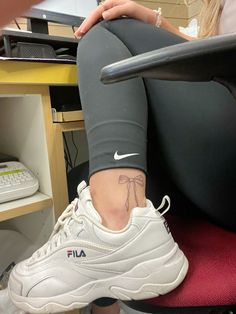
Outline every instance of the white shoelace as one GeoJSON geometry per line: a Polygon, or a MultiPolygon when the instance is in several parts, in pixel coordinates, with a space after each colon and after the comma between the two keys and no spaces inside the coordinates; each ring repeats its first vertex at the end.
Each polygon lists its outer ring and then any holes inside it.
{"type": "Polygon", "coordinates": [[[75,212],[77,207],[78,202],[78,198],[75,198],[68,206],[64,211],[60,217],[59,217],[57,222],[54,227],[53,231],[47,243],[46,243],[39,249],[33,254],[29,261],[29,262],[33,262],[44,256],[48,255],[52,250],[56,248],[62,243],[64,239],[68,238],[71,234],[69,226],[71,222],[75,220],[79,223],[82,223],[82,221],[78,219],[78,218],[75,212]]]}

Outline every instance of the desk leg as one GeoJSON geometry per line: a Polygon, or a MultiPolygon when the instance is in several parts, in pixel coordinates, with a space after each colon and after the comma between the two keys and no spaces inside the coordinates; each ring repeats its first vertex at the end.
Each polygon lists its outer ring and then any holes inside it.
{"type": "Polygon", "coordinates": [[[66,168],[64,156],[64,151],[63,132],[75,131],[84,130],[84,121],[75,121],[68,123],[53,123],[52,127],[53,131],[53,136],[52,134],[53,142],[52,147],[53,147],[52,151],[53,153],[51,159],[52,185],[53,189],[54,209],[56,220],[58,217],[66,207],[68,204],[68,190],[67,181],[66,168]]]}
{"type": "Polygon", "coordinates": [[[45,126],[47,141],[48,155],[50,168],[51,180],[52,191],[54,206],[54,210],[55,220],[57,220],[68,204],[68,198],[67,181],[65,164],[64,157],[64,148],[63,143],[62,130],[60,124],[53,123],[52,118],[51,108],[50,95],[48,88],[47,91],[42,95],[45,126]]]}
{"type": "Polygon", "coordinates": [[[54,210],[56,218],[57,219],[65,208],[67,207],[68,203],[68,196],[67,179],[65,162],[64,155],[63,132],[60,124],[54,123],[53,126],[54,136],[53,138],[54,154],[52,162],[54,164],[53,167],[55,170],[52,177],[52,181],[54,200],[54,204],[55,208],[54,210]]]}

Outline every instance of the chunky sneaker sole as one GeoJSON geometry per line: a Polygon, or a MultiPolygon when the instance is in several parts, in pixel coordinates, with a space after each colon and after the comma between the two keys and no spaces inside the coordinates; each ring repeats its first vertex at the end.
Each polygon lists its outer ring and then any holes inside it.
{"type": "Polygon", "coordinates": [[[162,205],[156,210],[150,201],[147,201],[147,207],[133,209],[129,223],[122,231],[111,231],[101,225],[101,219],[97,212],[92,205],[89,188],[83,183],[78,186],[79,198],[72,202],[59,219],[49,240],[42,248],[35,252],[31,258],[18,264],[12,271],[9,282],[9,293],[15,305],[26,312],[35,313],[56,313],[84,307],[96,299],[104,296],[124,300],[138,300],[156,297],[167,293],[173,290],[183,281],[188,269],[188,261],[173,239],[165,220],[160,212],[162,205]]]}

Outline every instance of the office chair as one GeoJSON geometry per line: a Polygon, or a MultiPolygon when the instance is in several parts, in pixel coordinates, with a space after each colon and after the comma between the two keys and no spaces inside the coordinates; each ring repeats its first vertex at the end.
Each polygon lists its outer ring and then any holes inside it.
{"type": "MultiPolygon", "coordinates": [[[[236,313],[236,233],[224,229],[202,218],[170,216],[168,220],[174,237],[189,259],[190,265],[189,271],[185,280],[177,289],[166,295],[153,299],[141,301],[126,301],[127,306],[136,310],[147,313],[170,314],[184,313],[189,314],[231,314],[236,313]]],[[[170,80],[193,81],[216,81],[226,86],[236,99],[236,34],[229,34],[176,45],[142,54],[104,67],[101,72],[101,81],[107,84],[113,83],[136,77],[170,80]]]]}

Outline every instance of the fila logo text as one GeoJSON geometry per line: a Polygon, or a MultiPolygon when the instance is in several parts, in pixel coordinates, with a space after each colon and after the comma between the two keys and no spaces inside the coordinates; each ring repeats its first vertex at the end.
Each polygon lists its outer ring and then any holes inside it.
{"type": "Polygon", "coordinates": [[[86,255],[84,251],[85,250],[68,250],[67,252],[67,256],[68,258],[73,257],[75,258],[86,257],[86,255]]]}

